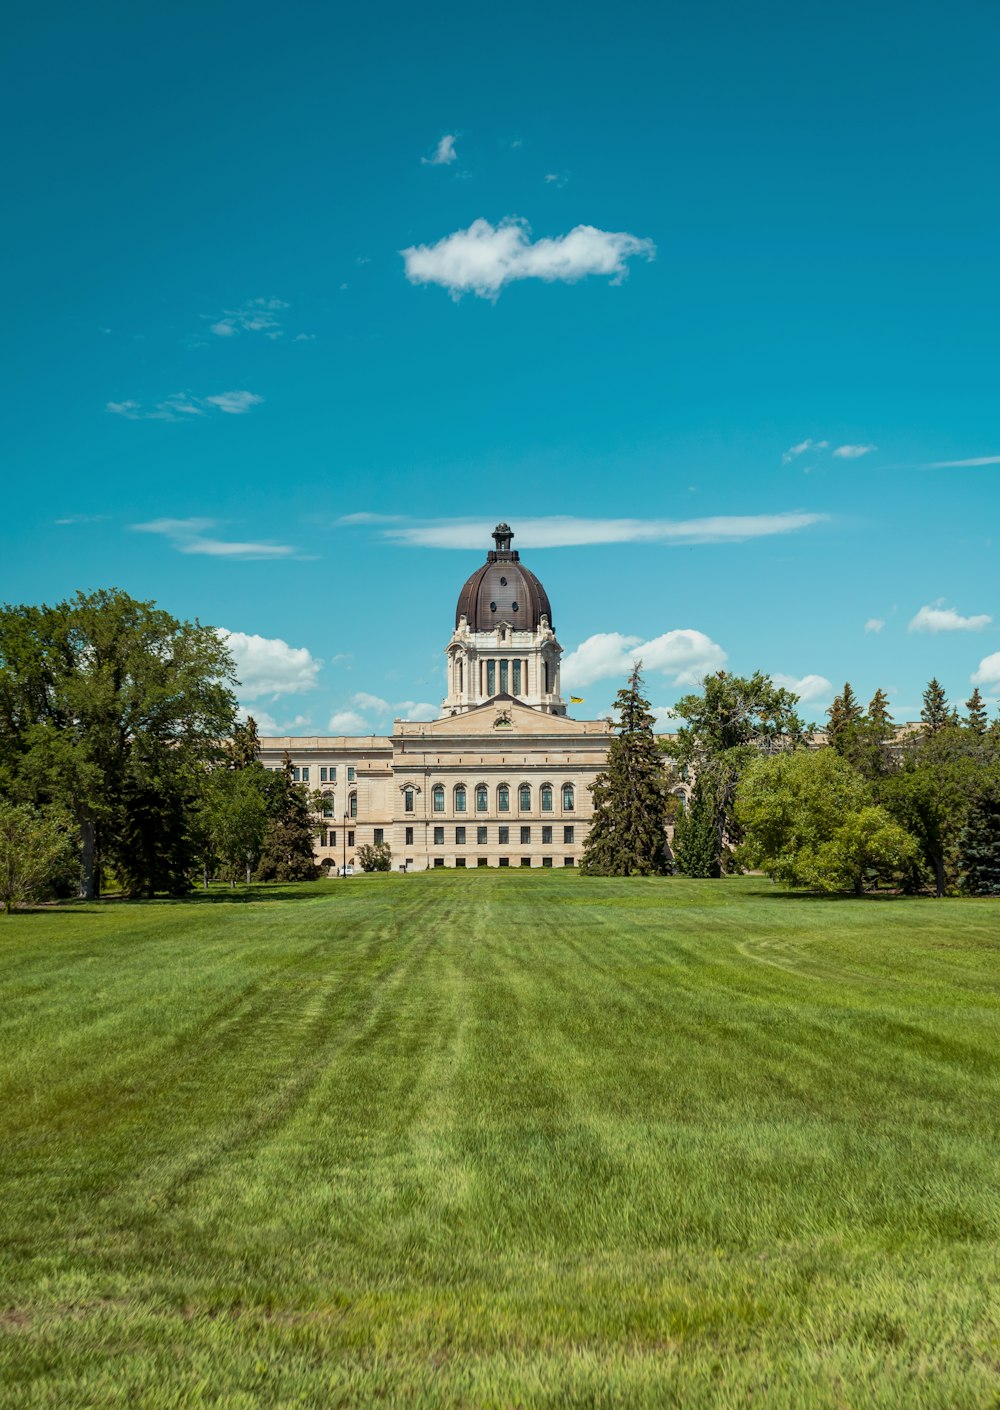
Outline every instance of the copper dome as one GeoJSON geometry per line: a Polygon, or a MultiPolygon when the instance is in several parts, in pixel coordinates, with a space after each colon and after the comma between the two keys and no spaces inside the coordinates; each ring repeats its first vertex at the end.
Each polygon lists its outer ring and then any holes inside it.
{"type": "Polygon", "coordinates": [[[535,575],[520,563],[518,552],[510,549],[513,532],[506,523],[500,523],[493,532],[496,549],[488,553],[486,563],[471,575],[460,592],[456,609],[456,627],[464,614],[471,631],[490,631],[504,621],[518,630],[538,630],[543,614],[552,626],[551,606],[544,588],[535,575]]]}

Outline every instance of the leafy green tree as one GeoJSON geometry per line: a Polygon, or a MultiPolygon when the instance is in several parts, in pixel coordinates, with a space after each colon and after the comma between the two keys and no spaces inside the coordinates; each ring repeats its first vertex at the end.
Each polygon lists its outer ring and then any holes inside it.
{"type": "Polygon", "coordinates": [[[716,833],[711,802],[697,785],[693,790],[689,805],[681,809],[675,826],[673,842],[673,852],[678,871],[684,875],[697,878],[717,878],[719,874],[719,862],[716,850],[716,833]]]}
{"type": "Polygon", "coordinates": [[[987,794],[974,801],[969,810],[964,828],[959,839],[959,865],[962,889],[968,894],[979,896],[1000,896],[1000,795],[987,794]]]}
{"type": "Polygon", "coordinates": [[[364,872],[389,872],[391,868],[391,851],[389,846],[385,841],[369,844],[361,844],[356,850],[356,857],[361,867],[364,872]]]}
{"type": "Polygon", "coordinates": [[[986,708],[978,687],[976,685],[970,697],[965,703],[967,714],[967,726],[979,736],[986,736],[989,722],[986,708]]]}
{"type": "Polygon", "coordinates": [[[636,663],[627,686],[618,692],[614,708],[617,714],[616,733],[609,747],[606,766],[591,786],[594,813],[584,850],[582,868],[590,874],[616,876],[664,874],[668,870],[665,833],[667,785],[659,746],[653,732],[654,717],[642,693],[641,662],[636,663]]]}
{"type": "Polygon", "coordinates": [[[0,800],[0,898],[8,915],[17,907],[40,899],[50,891],[71,846],[64,820],[50,810],[41,810],[0,800]]]}
{"type": "Polygon", "coordinates": [[[283,770],[268,775],[271,790],[269,800],[270,819],[265,834],[261,854],[255,874],[258,880],[294,881],[315,879],[319,873],[314,854],[314,828],[308,792],[304,785],[294,782],[292,762],[286,754],[283,770]]]}
{"type": "Polygon", "coordinates": [[[754,761],[746,772],[738,788],[737,815],[745,835],[739,851],[742,860],[780,882],[830,891],[851,890],[861,896],[867,882],[891,878],[908,867],[917,854],[916,842],[882,808],[874,804],[870,787],[856,769],[830,749],[812,752],[804,750],[754,761]]]}
{"type": "Polygon", "coordinates": [[[953,723],[953,714],[943,688],[936,678],[932,678],[924,692],[921,713],[924,734],[928,736],[935,734],[953,723]]]}
{"type": "Polygon", "coordinates": [[[186,820],[197,799],[198,776],[219,755],[219,740],[229,735],[235,711],[232,659],[214,628],[179,621],[149,602],[139,602],[118,589],[78,595],[53,607],[9,606],[0,609],[0,787],[15,799],[39,805],[53,804],[71,811],[80,834],[81,896],[92,897],[102,857],[139,894],[159,886],[182,890],[194,850],[186,820]]]}
{"type": "Polygon", "coordinates": [[[702,693],[684,696],[672,712],[686,722],[664,748],[681,770],[697,780],[710,806],[715,836],[715,860],[720,871],[731,862],[727,849],[739,842],[739,826],[735,814],[736,791],[742,774],[757,757],[787,751],[803,741],[806,727],[796,712],[797,697],[759,671],[746,679],[721,671],[706,678],[702,693]]]}
{"type": "Polygon", "coordinates": [[[268,806],[268,774],[259,765],[216,771],[208,789],[208,837],[212,856],[217,860],[223,878],[233,885],[243,875],[249,884],[253,871],[259,866],[270,822],[268,806]]]}

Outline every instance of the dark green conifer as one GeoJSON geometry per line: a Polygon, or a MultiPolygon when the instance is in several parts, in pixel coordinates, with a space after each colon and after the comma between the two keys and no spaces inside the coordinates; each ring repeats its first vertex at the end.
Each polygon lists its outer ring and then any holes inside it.
{"type": "Polygon", "coordinates": [[[959,863],[962,876],[962,888],[967,894],[981,896],[1000,895],[1000,798],[985,796],[974,802],[969,811],[967,821],[959,839],[959,863]]]}
{"type": "Polygon", "coordinates": [[[954,722],[953,713],[949,706],[944,689],[935,677],[929,683],[923,694],[923,703],[921,714],[925,735],[929,736],[933,735],[954,722]]]}
{"type": "Polygon", "coordinates": [[[893,720],[888,708],[888,697],[885,691],[879,687],[869,704],[867,711],[867,719],[874,725],[884,727],[890,734],[893,726],[893,720]]]}
{"type": "Polygon", "coordinates": [[[836,696],[828,711],[829,721],[827,728],[828,743],[839,753],[843,753],[848,749],[855,729],[862,719],[862,710],[850,682],[845,682],[842,694],[836,696]]]}
{"type": "Polygon", "coordinates": [[[276,880],[280,881],[313,880],[319,875],[314,854],[314,830],[307,791],[303,785],[294,782],[291,759],[286,754],[282,773],[271,775],[271,797],[272,819],[268,827],[255,875],[257,880],[276,880]]]}
{"type": "Polygon", "coordinates": [[[977,735],[985,736],[988,728],[988,714],[978,687],[977,685],[965,704],[967,712],[967,724],[977,735]]]}
{"type": "Polygon", "coordinates": [[[618,692],[615,705],[618,717],[615,737],[609,747],[606,766],[591,787],[595,812],[584,850],[583,869],[590,874],[618,876],[663,874],[668,870],[665,839],[667,785],[660,750],[653,734],[654,718],[642,693],[641,662],[636,663],[627,687],[618,692]]]}
{"type": "Polygon", "coordinates": [[[691,877],[706,878],[719,878],[720,867],[713,807],[704,790],[696,787],[687,808],[683,809],[675,829],[673,850],[677,867],[681,874],[691,877]]]}

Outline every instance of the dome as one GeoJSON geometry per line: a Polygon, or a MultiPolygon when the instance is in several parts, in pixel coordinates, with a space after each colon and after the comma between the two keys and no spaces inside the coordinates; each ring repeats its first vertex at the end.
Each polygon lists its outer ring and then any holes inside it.
{"type": "Polygon", "coordinates": [[[543,614],[552,626],[551,607],[545,589],[535,575],[520,563],[518,552],[510,549],[513,532],[507,524],[501,522],[493,532],[496,549],[488,553],[486,563],[470,576],[460,593],[456,609],[456,627],[464,614],[471,631],[490,631],[504,621],[517,630],[537,631],[543,614]]]}

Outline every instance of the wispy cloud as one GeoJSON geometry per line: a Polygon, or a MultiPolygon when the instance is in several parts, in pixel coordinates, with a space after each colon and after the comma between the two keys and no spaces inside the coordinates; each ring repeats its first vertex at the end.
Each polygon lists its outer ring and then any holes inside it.
{"type": "MultiPolygon", "coordinates": [[[[795,511],[772,514],[717,516],[690,520],[594,519],[560,516],[515,519],[517,546],[527,548],[547,548],[640,542],[674,544],[739,542],[756,538],[795,532],[825,521],[827,515],[795,511]]],[[[494,523],[484,520],[448,519],[435,521],[417,522],[401,527],[386,527],[379,530],[383,538],[403,545],[451,549],[477,549],[488,543],[494,523]]],[[[353,522],[367,522],[352,515],[353,522]]]]}
{"type": "Polygon", "coordinates": [[[621,283],[628,273],[628,259],[639,255],[651,261],[655,254],[654,242],[623,232],[608,232],[589,225],[578,225],[566,235],[532,241],[527,221],[511,216],[495,226],[485,219],[476,219],[468,229],[456,231],[432,245],[411,246],[401,252],[407,279],[414,284],[436,284],[448,290],[456,301],[469,292],[486,299],[495,300],[504,286],[518,280],[533,279],[573,283],[591,274],[610,276],[613,283],[621,283]]]}
{"type": "Polygon", "coordinates": [[[926,632],[934,634],[942,632],[982,630],[993,621],[989,614],[980,614],[966,617],[951,608],[942,607],[940,599],[933,604],[921,607],[908,624],[908,631],[913,632],[926,632]]]}
{"type": "Polygon", "coordinates": [[[105,514],[88,514],[82,513],[69,515],[59,518],[54,521],[55,525],[64,526],[83,525],[96,523],[106,521],[109,516],[105,514]]]}
{"type": "Polygon", "coordinates": [[[245,560],[267,560],[297,556],[297,551],[293,546],[263,542],[247,542],[226,540],[206,536],[207,532],[219,526],[220,521],[204,518],[175,519],[163,518],[130,526],[133,531],[156,534],[165,537],[177,551],[184,554],[199,555],[245,560]]]}
{"type": "Polygon", "coordinates": [[[865,633],[879,634],[886,624],[885,619],[871,618],[865,622],[864,629],[865,633]]]}
{"type": "Polygon", "coordinates": [[[834,687],[828,679],[819,674],[808,674],[799,678],[782,673],[774,673],[772,679],[775,684],[792,692],[804,703],[829,699],[833,696],[834,687]]]}
{"type": "Polygon", "coordinates": [[[801,455],[811,451],[819,451],[828,448],[829,444],[827,440],[814,441],[811,437],[791,447],[782,454],[782,463],[789,463],[801,455]]]}
{"type": "Polygon", "coordinates": [[[177,422],[182,420],[203,417],[214,411],[238,415],[244,414],[264,400],[260,395],[244,390],[235,390],[198,398],[186,392],[176,394],[150,407],[133,400],[106,403],[106,411],[133,421],[151,419],[177,422]]]}
{"type": "Polygon", "coordinates": [[[373,512],[358,512],[339,517],[335,522],[336,525],[344,526],[368,524],[397,522],[404,516],[396,515],[389,515],[373,512]]]}
{"type": "Polygon", "coordinates": [[[926,463],[916,468],[928,469],[947,468],[973,468],[991,465],[1000,464],[1000,455],[989,455],[980,457],[926,463]]]}
{"type": "Polygon", "coordinates": [[[991,654],[982,659],[977,670],[970,677],[971,682],[976,685],[985,685],[989,686],[1000,685],[1000,651],[991,654]]]}
{"type": "Polygon", "coordinates": [[[565,656],[562,665],[562,676],[567,689],[583,689],[598,680],[626,676],[631,670],[635,661],[641,659],[644,670],[671,677],[677,685],[696,685],[708,674],[723,667],[727,659],[726,651],[705,634],[694,629],[675,629],[649,640],[616,632],[594,634],[565,656]]]}
{"type": "Polygon", "coordinates": [[[376,733],[378,726],[386,726],[396,719],[411,721],[432,720],[440,716],[440,707],[432,703],[408,700],[393,702],[367,692],[357,692],[331,716],[328,728],[331,733],[376,733]]]}
{"type": "Polygon", "coordinates": [[[268,697],[272,701],[284,696],[299,694],[316,688],[318,674],[322,664],[306,647],[293,647],[280,638],[271,638],[220,628],[216,632],[233,654],[239,681],[238,696],[242,703],[268,697]]]}
{"type": "Polygon", "coordinates": [[[244,332],[259,332],[272,339],[280,338],[283,332],[278,315],[290,307],[285,301],[275,298],[254,298],[235,310],[227,310],[210,325],[210,331],[217,336],[229,338],[244,332]]]}
{"type": "Polygon", "coordinates": [[[289,736],[311,725],[311,718],[300,713],[290,720],[278,722],[272,714],[265,710],[242,708],[236,713],[245,722],[248,716],[252,714],[261,737],[280,737],[289,736]]]}
{"type": "Polygon", "coordinates": [[[563,189],[569,181],[569,172],[554,173],[550,172],[545,174],[543,179],[545,184],[552,186],[556,189],[563,189]]]}
{"type": "Polygon", "coordinates": [[[429,157],[425,156],[420,159],[423,165],[448,165],[454,163],[457,159],[457,153],[455,149],[456,135],[452,134],[446,134],[440,138],[433,154],[429,157]]]}
{"type": "Polygon", "coordinates": [[[874,444],[845,444],[834,449],[832,453],[835,458],[853,460],[878,450],[874,444]]]}

